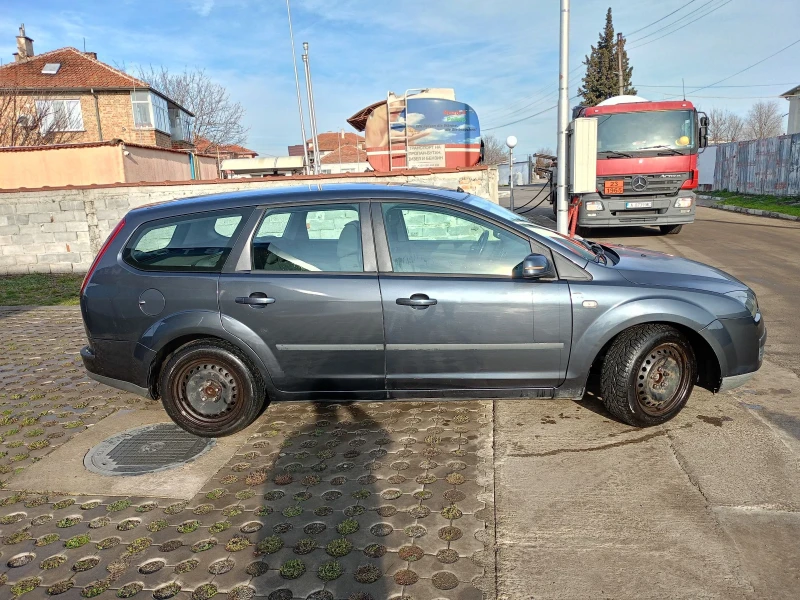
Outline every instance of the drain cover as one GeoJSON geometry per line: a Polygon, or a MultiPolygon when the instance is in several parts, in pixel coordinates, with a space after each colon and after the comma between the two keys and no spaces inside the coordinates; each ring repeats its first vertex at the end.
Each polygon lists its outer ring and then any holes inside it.
{"type": "Polygon", "coordinates": [[[215,443],[214,439],[195,437],[172,423],[160,423],[135,428],[106,439],[89,450],[84,459],[84,465],[89,471],[104,475],[118,476],[146,474],[170,469],[191,461],[208,451],[215,443]]]}

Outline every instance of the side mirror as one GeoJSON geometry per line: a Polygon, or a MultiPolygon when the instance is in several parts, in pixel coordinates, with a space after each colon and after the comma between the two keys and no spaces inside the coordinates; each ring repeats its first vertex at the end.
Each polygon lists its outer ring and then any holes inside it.
{"type": "Polygon", "coordinates": [[[708,116],[702,114],[699,118],[699,133],[698,148],[706,148],[708,145],[708,131],[710,122],[708,116]]]}
{"type": "Polygon", "coordinates": [[[553,267],[547,258],[540,254],[530,254],[521,262],[522,269],[521,276],[526,279],[531,279],[554,278],[556,275],[553,267]]]}

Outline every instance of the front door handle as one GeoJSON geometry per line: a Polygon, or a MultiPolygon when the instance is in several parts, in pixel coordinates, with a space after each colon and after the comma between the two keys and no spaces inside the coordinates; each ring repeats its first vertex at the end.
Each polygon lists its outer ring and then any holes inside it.
{"type": "Polygon", "coordinates": [[[395,303],[399,305],[410,306],[415,309],[425,309],[429,306],[437,305],[437,300],[430,298],[425,294],[414,294],[409,298],[397,298],[395,303]]]}
{"type": "Polygon", "coordinates": [[[262,308],[265,306],[276,302],[275,298],[267,297],[263,292],[256,292],[247,297],[236,297],[234,302],[241,304],[245,304],[249,305],[253,308],[262,308]]]}

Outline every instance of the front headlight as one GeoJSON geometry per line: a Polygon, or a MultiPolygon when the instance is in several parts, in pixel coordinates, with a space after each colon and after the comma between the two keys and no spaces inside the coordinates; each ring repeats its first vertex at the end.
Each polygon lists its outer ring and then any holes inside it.
{"type": "Polygon", "coordinates": [[[748,289],[749,290],[739,290],[727,293],[726,295],[733,297],[745,306],[752,316],[755,318],[759,310],[757,300],[755,293],[748,289]]]}
{"type": "Polygon", "coordinates": [[[603,211],[603,206],[602,202],[598,201],[589,201],[585,203],[585,207],[587,211],[603,211]]]}
{"type": "Polygon", "coordinates": [[[693,203],[693,199],[690,197],[683,197],[677,199],[674,204],[674,207],[679,208],[690,208],[693,203]]]}

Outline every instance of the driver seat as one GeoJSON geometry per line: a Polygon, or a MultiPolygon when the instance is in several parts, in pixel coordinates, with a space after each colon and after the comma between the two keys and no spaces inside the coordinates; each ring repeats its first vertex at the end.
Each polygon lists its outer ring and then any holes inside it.
{"type": "Polygon", "coordinates": [[[363,272],[363,258],[362,253],[360,224],[358,220],[354,220],[346,223],[340,234],[337,244],[337,257],[339,261],[340,270],[344,272],[363,272]]]}

